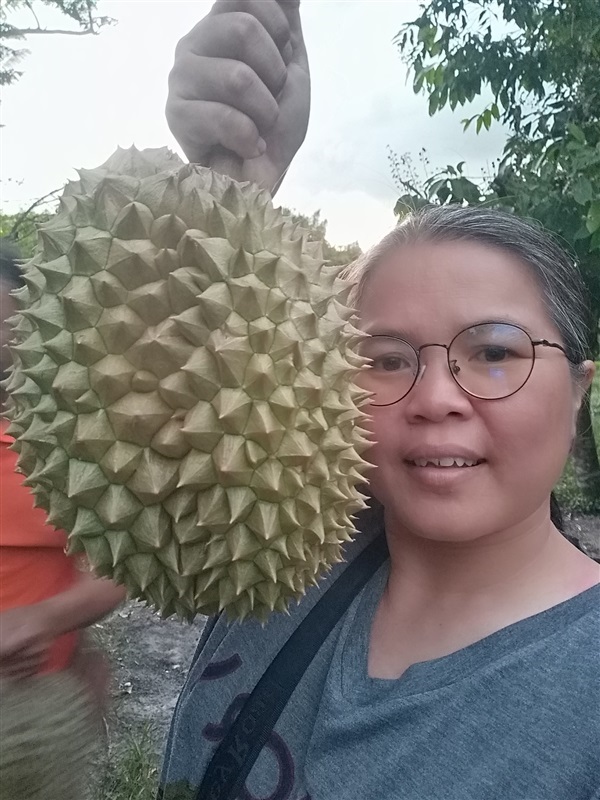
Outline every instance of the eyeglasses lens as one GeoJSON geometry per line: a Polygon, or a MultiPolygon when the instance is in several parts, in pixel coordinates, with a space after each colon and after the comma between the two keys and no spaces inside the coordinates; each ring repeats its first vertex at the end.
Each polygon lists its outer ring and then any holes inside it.
{"type": "Polygon", "coordinates": [[[375,335],[363,341],[360,350],[361,355],[371,360],[371,366],[362,373],[359,378],[361,386],[374,394],[370,402],[375,405],[386,405],[394,403],[408,394],[415,382],[419,367],[419,359],[417,353],[410,344],[399,338],[375,335]]]}
{"type": "Polygon", "coordinates": [[[509,396],[520,389],[528,379],[533,365],[534,350],[530,337],[518,327],[506,324],[495,323],[476,325],[462,332],[455,338],[449,349],[449,362],[456,381],[469,394],[486,399],[497,399],[509,396]]]}
{"type": "MultiPolygon", "coordinates": [[[[502,323],[486,323],[473,326],[463,331],[455,337],[448,349],[448,360],[453,377],[460,387],[469,394],[484,399],[497,399],[509,396],[519,390],[526,382],[533,368],[534,350],[531,339],[526,332],[515,326],[502,323]]],[[[371,360],[371,367],[360,376],[360,384],[374,395],[371,401],[373,405],[387,405],[398,401],[409,393],[416,381],[419,369],[419,358],[416,351],[409,343],[397,338],[377,335],[364,340],[361,346],[361,354],[371,360]]]]}

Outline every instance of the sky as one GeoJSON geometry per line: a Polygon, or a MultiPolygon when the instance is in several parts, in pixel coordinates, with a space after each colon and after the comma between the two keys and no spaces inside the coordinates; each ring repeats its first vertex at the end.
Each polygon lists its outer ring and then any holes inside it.
{"type": "MultiPolygon", "coordinates": [[[[426,97],[414,95],[393,37],[404,23],[418,15],[418,3],[410,0],[303,0],[302,16],[312,75],[312,109],[308,135],[276,198],[276,203],[309,215],[318,210],[328,222],[327,237],[338,246],[356,241],[366,249],[394,226],[393,207],[400,192],[394,184],[388,159],[388,147],[399,154],[409,153],[418,165],[419,150],[426,148],[431,170],[466,160],[468,176],[479,177],[501,154],[504,135],[499,125],[482,134],[463,133],[461,120],[475,112],[465,108],[428,117],[426,97]]],[[[99,0],[98,13],[116,18],[116,24],[95,36],[30,36],[23,45],[30,51],[20,64],[24,77],[3,91],[0,163],[0,208],[11,214],[75,177],[75,168],[91,168],[105,161],[117,146],[155,147],[166,145],[183,155],[164,118],[168,76],[177,41],[205,15],[212,3],[199,0],[99,0]]],[[[40,16],[41,24],[65,26],[61,16],[40,16]]]]}

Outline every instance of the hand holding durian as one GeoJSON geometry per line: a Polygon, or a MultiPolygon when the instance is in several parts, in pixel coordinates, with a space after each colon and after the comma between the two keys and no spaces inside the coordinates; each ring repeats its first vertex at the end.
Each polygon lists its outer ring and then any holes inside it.
{"type": "Polygon", "coordinates": [[[178,43],[174,67],[170,76],[166,116],[171,129],[190,161],[220,170],[225,162],[224,172],[239,180],[252,182],[275,193],[293,158],[304,140],[308,126],[310,103],[310,82],[309,65],[303,37],[298,0],[217,0],[208,16],[178,43]],[[236,155],[240,162],[233,170],[225,152],[236,155]]]}
{"type": "MultiPolygon", "coordinates": [[[[52,524],[68,531],[71,551],[84,550],[97,572],[126,584],[131,596],[146,599],[165,615],[226,612],[240,618],[284,609],[341,556],[341,546],[353,530],[350,516],[364,504],[357,486],[364,478],[363,392],[352,382],[363,361],[352,351],[358,335],[345,302],[351,287],[324,263],[318,247],[273,205],[267,192],[196,164],[186,165],[166,150],[136,152],[119,150],[101,168],[80,171],[80,181],[67,185],[57,216],[40,229],[38,251],[25,268],[26,288],[19,293],[20,312],[15,323],[14,371],[9,382],[11,428],[26,481],[52,524]]],[[[305,135],[301,125],[293,148],[282,154],[276,131],[265,135],[266,151],[259,158],[243,161],[252,152],[237,139],[239,177],[263,176],[262,183],[274,186],[305,135]]],[[[284,41],[288,73],[299,75],[297,91],[308,89],[308,74],[293,48],[284,41]]],[[[290,23],[299,25],[297,7],[273,4],[290,23]]],[[[281,113],[277,126],[298,123],[285,117],[286,82],[280,95],[281,113]]],[[[211,161],[211,152],[200,153],[191,143],[187,154],[211,161]]],[[[218,30],[218,3],[213,22],[218,30]]]]}

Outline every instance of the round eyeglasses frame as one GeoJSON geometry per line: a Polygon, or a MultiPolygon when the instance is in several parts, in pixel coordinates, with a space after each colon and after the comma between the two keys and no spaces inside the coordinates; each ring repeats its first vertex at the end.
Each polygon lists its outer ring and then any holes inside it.
{"type": "Polygon", "coordinates": [[[532,374],[535,365],[536,355],[536,347],[540,346],[554,348],[560,350],[571,364],[577,364],[568,354],[564,347],[558,343],[543,339],[533,339],[527,331],[520,326],[512,323],[496,323],[508,325],[523,332],[531,342],[532,350],[531,366],[527,375],[519,387],[508,394],[497,397],[489,398],[470,392],[461,385],[456,377],[460,368],[456,369],[457,365],[452,363],[450,356],[450,349],[457,338],[467,331],[479,325],[495,324],[492,322],[468,326],[457,333],[448,345],[440,343],[427,343],[422,345],[417,349],[409,342],[401,338],[384,334],[374,334],[368,338],[379,338],[394,339],[407,345],[416,355],[417,369],[413,382],[407,391],[397,399],[388,403],[376,403],[371,401],[370,405],[377,407],[384,407],[394,405],[407,397],[419,380],[422,374],[421,351],[429,347],[441,347],[446,350],[448,369],[453,379],[460,389],[468,395],[477,399],[488,400],[494,400],[505,399],[514,395],[524,387],[532,374]]]}

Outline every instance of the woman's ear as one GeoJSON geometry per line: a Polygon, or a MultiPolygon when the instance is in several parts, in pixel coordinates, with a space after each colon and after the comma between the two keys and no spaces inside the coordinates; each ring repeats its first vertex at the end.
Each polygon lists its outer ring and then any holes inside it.
{"type": "Polygon", "coordinates": [[[574,429],[576,424],[577,418],[585,395],[592,383],[596,370],[596,365],[592,360],[587,360],[578,365],[578,372],[575,401],[574,429]]]}
{"type": "Polygon", "coordinates": [[[580,365],[581,375],[581,383],[582,397],[590,387],[592,383],[596,370],[596,366],[593,360],[586,360],[580,365]]]}

